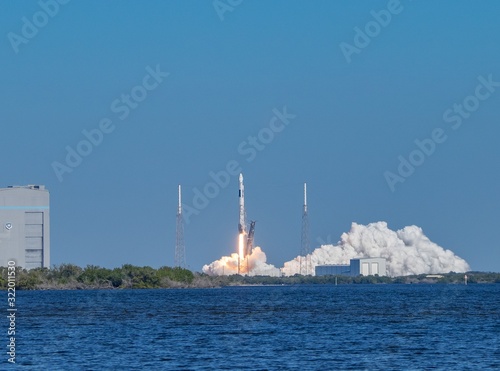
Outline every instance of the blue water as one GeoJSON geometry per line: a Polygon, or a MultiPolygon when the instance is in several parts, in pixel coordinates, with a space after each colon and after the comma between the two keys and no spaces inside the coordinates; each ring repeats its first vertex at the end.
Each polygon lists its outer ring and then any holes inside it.
{"type": "MultiPolygon", "coordinates": [[[[410,369],[475,370],[500,368],[500,285],[372,285],[241,287],[213,289],[81,291],[37,291],[17,293],[17,339],[16,360],[18,368],[38,370],[283,370],[389,369],[393,370],[410,369]]],[[[9,367],[4,356],[2,369],[9,367]]]]}

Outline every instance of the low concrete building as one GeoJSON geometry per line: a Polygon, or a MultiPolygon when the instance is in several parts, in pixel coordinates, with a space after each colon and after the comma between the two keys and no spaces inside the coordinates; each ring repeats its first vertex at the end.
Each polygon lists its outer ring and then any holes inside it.
{"type": "Polygon", "coordinates": [[[315,267],[315,276],[334,275],[357,276],[361,275],[366,276],[372,275],[387,276],[386,258],[360,258],[358,259],[351,259],[349,265],[319,265],[315,267]]]}
{"type": "Polygon", "coordinates": [[[315,275],[317,276],[332,275],[350,275],[350,265],[321,265],[315,267],[315,275]]]}

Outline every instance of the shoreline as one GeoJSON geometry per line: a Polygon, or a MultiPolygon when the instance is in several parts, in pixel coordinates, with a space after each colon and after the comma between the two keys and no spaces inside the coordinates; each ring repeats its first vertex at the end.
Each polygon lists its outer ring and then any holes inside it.
{"type": "MultiPolygon", "coordinates": [[[[284,277],[231,275],[232,276],[212,276],[179,268],[163,267],[156,269],[149,267],[138,267],[130,265],[125,265],[120,268],[110,269],[93,266],[88,266],[84,268],[69,264],[65,264],[49,269],[37,269],[27,270],[17,267],[15,285],[17,290],[106,290],[132,289],[174,289],[240,287],[284,286],[333,284],[344,285],[373,284],[458,284],[465,285],[466,275],[468,284],[489,284],[500,283],[500,273],[484,272],[425,274],[396,277],[380,276],[303,276],[299,275],[284,277]]],[[[0,268],[0,290],[7,290],[7,268],[0,268]]]]}

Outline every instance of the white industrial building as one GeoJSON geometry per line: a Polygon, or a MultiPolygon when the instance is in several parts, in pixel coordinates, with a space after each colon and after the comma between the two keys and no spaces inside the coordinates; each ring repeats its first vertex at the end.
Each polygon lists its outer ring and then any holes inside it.
{"type": "Polygon", "coordinates": [[[349,265],[319,265],[315,267],[315,276],[334,275],[359,276],[359,275],[368,276],[370,275],[387,276],[386,258],[360,258],[358,259],[351,259],[349,265]]]}
{"type": "Polygon", "coordinates": [[[15,261],[17,266],[29,269],[41,267],[50,268],[50,220],[49,193],[43,185],[29,185],[27,186],[10,186],[6,188],[0,188],[0,266],[6,267],[9,261],[15,261]]]}

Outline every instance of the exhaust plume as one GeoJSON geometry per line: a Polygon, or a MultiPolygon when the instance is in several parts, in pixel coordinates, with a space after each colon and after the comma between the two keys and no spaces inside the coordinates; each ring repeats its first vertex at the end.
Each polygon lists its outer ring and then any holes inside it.
{"type": "Polygon", "coordinates": [[[240,274],[253,276],[257,275],[274,276],[280,276],[280,270],[273,265],[266,263],[267,259],[266,255],[259,246],[252,249],[251,254],[241,259],[239,263],[238,260],[239,254],[234,253],[229,256],[224,256],[220,259],[208,265],[204,265],[202,269],[204,273],[212,276],[221,275],[229,275],[238,274],[238,262],[239,264],[239,268],[240,274]]]}
{"type": "MultiPolygon", "coordinates": [[[[351,230],[347,233],[343,233],[337,245],[323,245],[316,249],[308,256],[308,272],[313,272],[316,265],[335,264],[349,264],[350,259],[369,257],[381,257],[387,259],[388,275],[393,276],[401,276],[417,274],[425,274],[469,271],[470,267],[465,260],[455,255],[452,251],[444,249],[431,241],[424,234],[421,228],[414,226],[409,226],[397,231],[393,231],[388,228],[386,222],[376,222],[366,226],[352,223],[351,230]]],[[[299,257],[285,263],[281,273],[287,276],[298,274],[300,270],[299,257]]]]}

